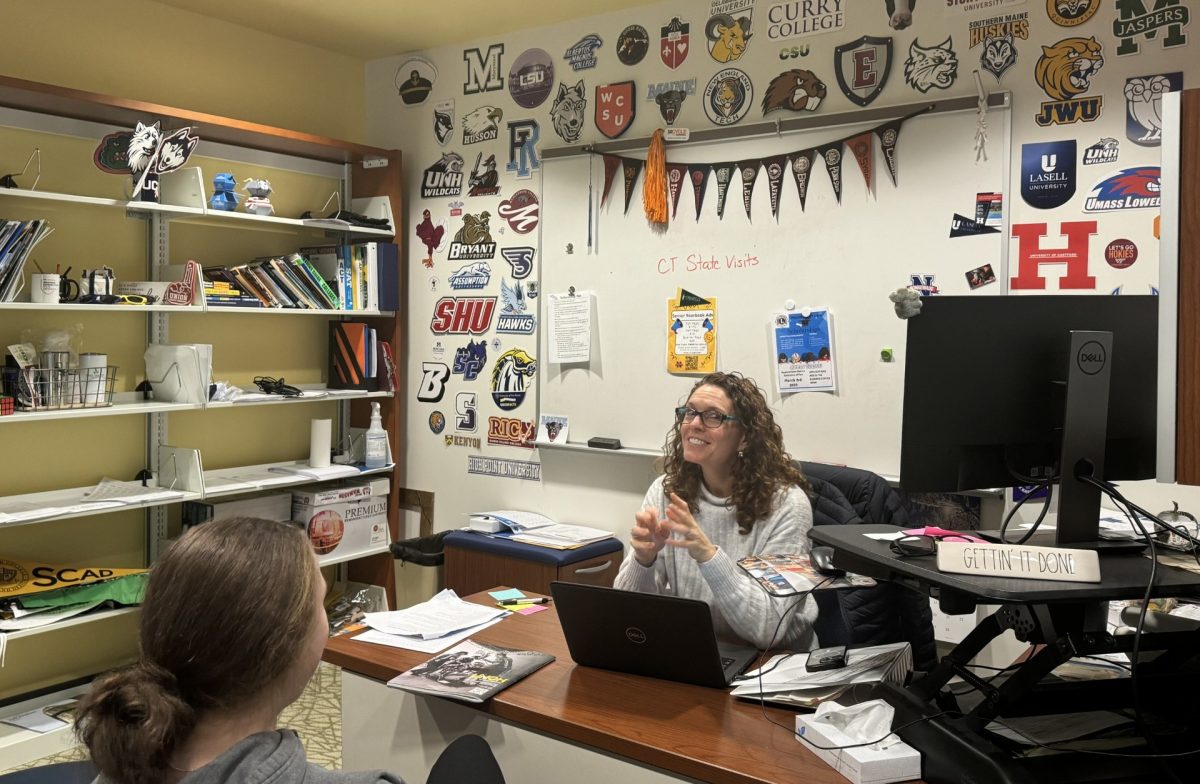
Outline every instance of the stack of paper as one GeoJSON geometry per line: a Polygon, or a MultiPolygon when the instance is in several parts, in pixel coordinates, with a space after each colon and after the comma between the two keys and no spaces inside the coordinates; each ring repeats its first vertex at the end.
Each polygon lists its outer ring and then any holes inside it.
{"type": "Polygon", "coordinates": [[[807,654],[784,654],[773,657],[760,669],[747,672],[734,681],[735,686],[731,692],[733,696],[812,708],[822,702],[835,699],[856,684],[879,682],[902,683],[912,670],[912,658],[910,644],[905,642],[846,650],[846,666],[836,669],[811,672],[806,670],[807,654]]]}
{"type": "Polygon", "coordinates": [[[553,549],[574,549],[590,543],[614,537],[613,532],[581,525],[561,524],[537,513],[510,510],[488,511],[469,515],[469,529],[477,532],[553,549]]]}
{"type": "Polygon", "coordinates": [[[432,653],[440,651],[495,623],[510,613],[506,610],[462,601],[452,589],[445,589],[427,601],[402,610],[364,614],[364,621],[371,629],[357,636],[355,640],[432,653]]]}

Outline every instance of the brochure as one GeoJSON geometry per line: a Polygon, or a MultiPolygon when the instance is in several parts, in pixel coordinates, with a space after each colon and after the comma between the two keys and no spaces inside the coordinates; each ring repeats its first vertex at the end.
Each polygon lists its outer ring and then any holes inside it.
{"type": "Polygon", "coordinates": [[[553,655],[531,651],[509,649],[478,642],[469,639],[388,681],[389,686],[412,692],[479,703],[556,659],[553,655]]]}
{"type": "Polygon", "coordinates": [[[832,577],[819,573],[812,565],[808,556],[787,554],[750,555],[739,560],[738,565],[758,581],[768,593],[777,596],[790,596],[802,593],[814,586],[819,590],[871,587],[876,585],[876,581],[869,577],[848,573],[838,577],[832,577]]]}

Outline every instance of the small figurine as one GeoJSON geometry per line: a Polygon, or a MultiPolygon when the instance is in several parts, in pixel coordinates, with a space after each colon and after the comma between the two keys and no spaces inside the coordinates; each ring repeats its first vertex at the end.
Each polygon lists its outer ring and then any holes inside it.
{"type": "Polygon", "coordinates": [[[246,199],[245,206],[246,211],[258,215],[269,216],[274,214],[273,206],[268,197],[272,190],[269,181],[263,178],[248,178],[242,187],[251,195],[246,199]]]}
{"type": "Polygon", "coordinates": [[[213,182],[214,192],[209,202],[209,207],[214,210],[235,211],[237,207],[239,196],[234,192],[235,180],[232,173],[220,173],[214,176],[213,182]]]}

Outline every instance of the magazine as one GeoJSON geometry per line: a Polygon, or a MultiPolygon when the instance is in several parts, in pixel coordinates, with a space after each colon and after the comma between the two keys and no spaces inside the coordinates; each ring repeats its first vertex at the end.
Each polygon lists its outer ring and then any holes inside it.
{"type": "Polygon", "coordinates": [[[537,652],[504,648],[468,639],[450,649],[390,680],[387,685],[415,693],[439,696],[479,703],[538,669],[555,660],[553,655],[537,652]]]}
{"type": "Polygon", "coordinates": [[[771,594],[777,596],[790,596],[802,593],[814,586],[819,590],[870,587],[877,585],[873,578],[849,573],[834,578],[820,573],[812,566],[808,555],[770,554],[765,555],[751,555],[737,561],[738,565],[753,577],[771,594]]]}

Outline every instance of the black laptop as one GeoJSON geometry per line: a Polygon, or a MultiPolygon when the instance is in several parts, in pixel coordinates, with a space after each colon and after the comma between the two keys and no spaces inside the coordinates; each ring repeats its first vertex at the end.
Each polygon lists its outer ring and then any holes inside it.
{"type": "Polygon", "coordinates": [[[724,688],[756,658],[758,651],[752,648],[719,642],[715,635],[709,606],[702,601],[581,584],[555,581],[550,586],[556,608],[572,659],[579,664],[695,685],[724,688]]]}

